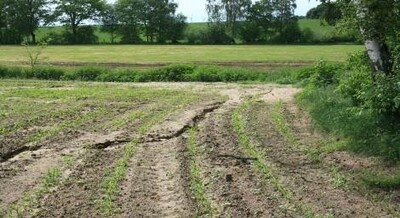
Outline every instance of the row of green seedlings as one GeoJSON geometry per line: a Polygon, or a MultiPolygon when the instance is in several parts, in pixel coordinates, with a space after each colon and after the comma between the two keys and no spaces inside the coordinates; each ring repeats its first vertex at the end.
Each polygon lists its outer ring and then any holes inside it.
{"type": "Polygon", "coordinates": [[[207,196],[205,191],[205,187],[201,177],[201,170],[200,166],[201,162],[197,158],[199,155],[198,146],[196,138],[197,134],[197,128],[191,128],[188,132],[187,147],[189,154],[189,163],[191,179],[191,190],[193,193],[198,206],[196,217],[214,217],[216,214],[216,209],[209,200],[207,196]]]}
{"type": "MultiPolygon", "coordinates": [[[[318,148],[314,148],[300,147],[300,142],[295,138],[294,134],[283,113],[283,103],[284,102],[280,101],[274,104],[272,112],[272,116],[274,123],[276,127],[279,132],[289,144],[291,148],[303,151],[312,161],[318,162],[324,165],[328,168],[329,174],[331,178],[331,183],[337,188],[343,188],[348,189],[352,186],[356,186],[358,189],[362,189],[361,192],[368,193],[367,187],[361,184],[357,184],[356,180],[354,184],[350,184],[350,175],[342,170],[338,167],[323,161],[322,154],[327,154],[335,151],[339,151],[344,149],[348,141],[344,140],[337,141],[335,140],[330,140],[329,137],[320,142],[324,145],[318,148]]],[[[370,195],[371,200],[381,205],[388,213],[393,214],[400,216],[399,212],[393,204],[393,196],[386,197],[383,199],[374,194],[370,195]]],[[[367,173],[363,173],[365,174],[370,175],[367,173]]]]}
{"type": "MultiPolygon", "coordinates": [[[[60,176],[61,172],[59,168],[54,167],[49,169],[48,173],[43,177],[42,181],[38,187],[25,194],[23,198],[15,204],[11,205],[11,209],[4,217],[23,217],[24,212],[28,211],[33,213],[32,209],[34,205],[36,205],[45,194],[49,193],[50,190],[61,183],[62,179],[60,176]]],[[[70,127],[76,126],[85,121],[93,119],[93,114],[92,116],[84,117],[76,121],[67,121],[72,125],[67,125],[70,127]]],[[[129,117],[132,119],[138,119],[143,118],[145,114],[138,111],[133,112],[137,115],[134,117],[129,117]]],[[[70,167],[74,166],[70,161],[74,161],[69,157],[63,159],[66,164],[70,167]]],[[[127,153],[131,152],[133,151],[128,150],[127,153]]],[[[144,131],[143,129],[139,131],[144,131]]]]}
{"type": "MultiPolygon", "coordinates": [[[[321,157],[322,152],[332,152],[342,148],[343,143],[334,143],[324,142],[328,144],[320,148],[316,148],[302,147],[300,142],[295,136],[292,129],[286,120],[283,113],[283,109],[284,105],[282,101],[278,101],[273,105],[272,112],[272,116],[275,127],[285,140],[287,144],[292,150],[296,150],[301,151],[307,155],[312,161],[321,163],[323,161],[321,157]]],[[[336,188],[348,188],[348,180],[345,175],[341,172],[339,168],[335,166],[330,166],[329,169],[330,175],[333,179],[331,181],[336,188]]]]}
{"type": "MultiPolygon", "coordinates": [[[[96,201],[97,207],[98,212],[105,217],[109,217],[118,210],[117,206],[115,203],[116,198],[117,198],[120,191],[119,185],[122,180],[125,176],[129,166],[129,162],[135,152],[135,148],[141,141],[142,136],[152,127],[165,117],[168,114],[187,104],[195,99],[197,97],[190,96],[186,97],[177,98],[172,102],[162,109],[158,110],[149,120],[139,127],[138,132],[138,136],[136,137],[129,143],[124,146],[124,151],[122,157],[117,160],[103,179],[101,183],[101,191],[102,195],[100,199],[96,201]]],[[[139,113],[134,115],[139,119],[143,118],[145,114],[139,113]]]]}
{"type": "Polygon", "coordinates": [[[10,205],[8,211],[1,213],[0,211],[0,217],[11,218],[15,218],[24,217],[28,214],[35,215],[34,206],[38,204],[39,200],[52,191],[52,189],[62,182],[62,178],[61,169],[56,167],[51,167],[47,172],[40,180],[38,184],[32,189],[24,194],[22,198],[16,202],[10,205]]]}
{"type": "Polygon", "coordinates": [[[256,148],[252,143],[245,128],[245,124],[241,116],[242,112],[251,105],[249,101],[245,101],[245,102],[239,105],[233,112],[231,118],[231,124],[233,128],[239,139],[239,143],[247,155],[254,158],[253,166],[260,172],[261,172],[265,179],[269,181],[273,186],[289,203],[292,206],[302,213],[303,217],[309,218],[314,217],[332,217],[332,214],[317,214],[313,212],[309,205],[306,204],[295,199],[293,191],[285,185],[279,177],[275,170],[269,163],[265,161],[265,156],[262,151],[256,148]]]}

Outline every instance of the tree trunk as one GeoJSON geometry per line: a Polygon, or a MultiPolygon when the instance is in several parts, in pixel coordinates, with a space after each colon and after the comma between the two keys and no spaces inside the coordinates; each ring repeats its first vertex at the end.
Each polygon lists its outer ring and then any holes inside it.
{"type": "Polygon", "coordinates": [[[34,32],[31,32],[32,43],[35,44],[36,44],[36,36],[34,32]]]}
{"type": "Polygon", "coordinates": [[[72,25],[73,40],[73,43],[76,44],[78,40],[77,39],[77,25],[73,24],[75,25],[72,25]]]}
{"type": "Polygon", "coordinates": [[[369,58],[370,59],[373,71],[376,72],[380,71],[385,73],[386,75],[390,75],[392,72],[391,54],[388,47],[385,42],[380,42],[377,40],[369,39],[365,39],[365,47],[368,54],[369,58]]]}
{"type": "Polygon", "coordinates": [[[364,40],[364,44],[370,60],[373,72],[383,72],[387,75],[392,74],[391,54],[387,45],[385,41],[386,36],[384,32],[376,34],[371,34],[377,31],[374,30],[379,29],[376,25],[380,25],[379,22],[372,22],[375,25],[371,25],[371,22],[365,26],[366,20],[370,19],[368,13],[369,15],[370,9],[363,5],[361,0],[355,0],[355,2],[357,9],[356,15],[360,26],[359,26],[361,34],[364,40]]]}

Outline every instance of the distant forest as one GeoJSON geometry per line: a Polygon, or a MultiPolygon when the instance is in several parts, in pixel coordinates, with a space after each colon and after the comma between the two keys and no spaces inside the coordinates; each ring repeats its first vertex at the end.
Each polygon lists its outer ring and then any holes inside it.
{"type": "Polygon", "coordinates": [[[171,0],[118,0],[113,4],[109,4],[104,0],[0,0],[0,44],[20,44],[24,42],[35,44],[40,40],[51,44],[97,44],[101,43],[118,44],[163,44],[167,43],[204,44],[301,44],[357,42],[359,37],[356,33],[348,32],[340,32],[331,27],[328,35],[320,36],[320,29],[335,25],[342,15],[334,3],[323,3],[308,12],[302,27],[298,23],[303,19],[293,15],[296,8],[295,0],[262,0],[254,2],[250,0],[208,0],[206,5],[209,18],[208,23],[198,24],[188,24],[186,16],[177,13],[178,5],[171,0]]]}

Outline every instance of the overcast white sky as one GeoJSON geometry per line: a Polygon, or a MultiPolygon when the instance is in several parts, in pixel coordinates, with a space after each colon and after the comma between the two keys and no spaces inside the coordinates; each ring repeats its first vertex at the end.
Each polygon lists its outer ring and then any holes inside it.
{"type": "MultiPolygon", "coordinates": [[[[206,4],[206,0],[175,0],[174,2],[178,3],[178,12],[180,12],[184,14],[184,15],[188,17],[188,22],[202,22],[207,21],[207,14],[205,6],[206,4]]],[[[296,0],[297,4],[296,15],[305,15],[308,10],[318,5],[320,1],[314,0],[296,0]]],[[[114,2],[117,0],[106,0],[109,2],[114,2]]]]}

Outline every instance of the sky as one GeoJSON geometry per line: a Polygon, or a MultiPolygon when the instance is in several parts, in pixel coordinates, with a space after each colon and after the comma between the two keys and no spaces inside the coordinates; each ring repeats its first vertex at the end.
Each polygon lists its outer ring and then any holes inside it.
{"type": "MultiPolygon", "coordinates": [[[[203,22],[207,21],[207,14],[205,6],[206,4],[206,0],[175,0],[174,2],[178,3],[178,13],[182,13],[188,18],[187,22],[203,22]]],[[[308,10],[318,5],[320,1],[314,0],[296,0],[297,5],[296,14],[297,15],[304,15],[306,14],[308,10]]],[[[117,0],[106,0],[109,2],[114,2],[117,0]]]]}

